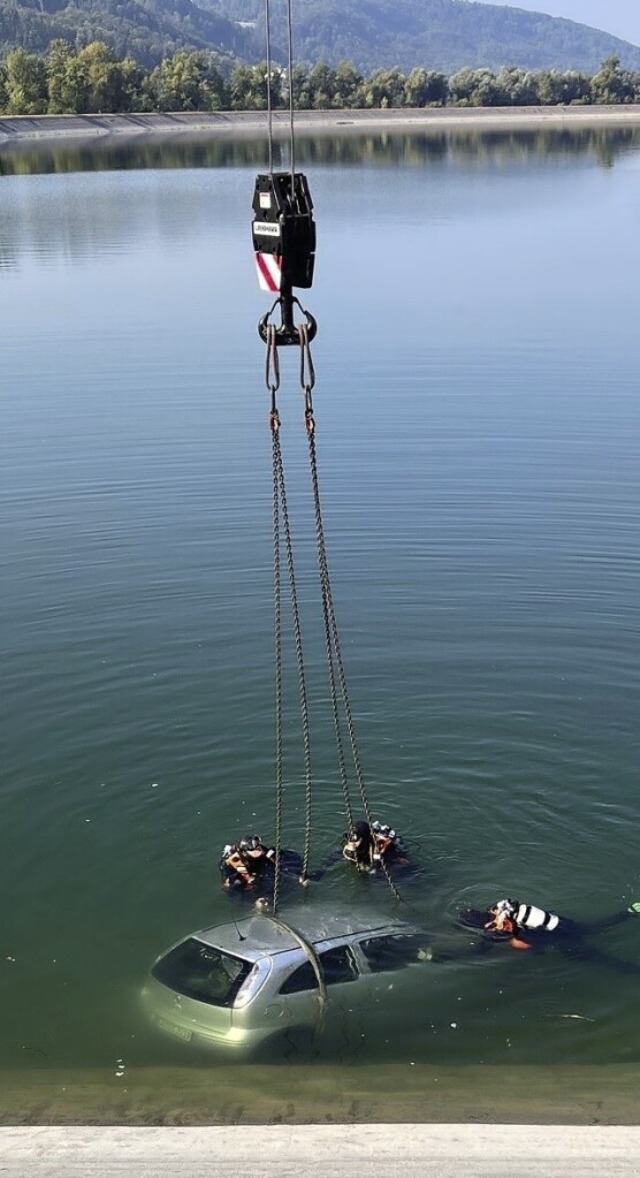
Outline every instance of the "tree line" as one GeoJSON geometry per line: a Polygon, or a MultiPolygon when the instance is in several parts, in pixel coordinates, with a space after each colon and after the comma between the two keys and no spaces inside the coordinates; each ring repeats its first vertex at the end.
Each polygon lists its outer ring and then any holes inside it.
{"type": "Polygon", "coordinates": [[[397,69],[378,69],[366,77],[347,61],[333,68],[323,64],[293,67],[291,80],[280,67],[239,65],[225,76],[215,56],[207,52],[180,51],[153,68],[147,70],[131,58],[118,59],[104,43],[96,41],[78,50],[64,40],[54,40],[45,55],[32,54],[21,48],[11,51],[0,64],[0,114],[9,115],[211,111],[226,110],[266,110],[270,96],[273,110],[288,108],[290,89],[297,110],[528,106],[640,103],[640,72],[621,68],[619,57],[609,57],[593,76],[579,71],[527,71],[515,67],[499,70],[464,68],[451,75],[418,67],[406,75],[397,69]]]}

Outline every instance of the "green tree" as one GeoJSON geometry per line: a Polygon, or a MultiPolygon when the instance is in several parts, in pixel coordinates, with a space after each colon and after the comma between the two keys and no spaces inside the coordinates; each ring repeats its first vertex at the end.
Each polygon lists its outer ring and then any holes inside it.
{"type": "Polygon", "coordinates": [[[152,73],[151,78],[154,82],[157,108],[164,111],[186,111],[199,109],[200,83],[200,71],[192,53],[183,51],[164,61],[152,73]]]}
{"type": "Polygon", "coordinates": [[[412,108],[434,106],[444,106],[447,101],[449,90],[448,79],[443,73],[427,70],[421,67],[413,69],[407,78],[405,84],[404,105],[412,108]]]}
{"type": "Polygon", "coordinates": [[[253,109],[253,88],[254,84],[252,67],[241,65],[233,69],[230,84],[231,107],[235,110],[253,109]]]}
{"type": "Polygon", "coordinates": [[[7,114],[46,114],[48,101],[47,90],[47,80],[44,60],[36,55],[28,53],[21,47],[9,53],[6,60],[6,75],[5,84],[6,96],[5,109],[7,114]]]}
{"type": "MultiPolygon", "coordinates": [[[[239,66],[233,71],[230,88],[231,105],[234,110],[266,110],[268,94],[267,85],[267,65],[265,61],[257,66],[239,66]]],[[[282,71],[277,67],[271,67],[270,88],[272,110],[283,106],[285,87],[282,71]]]]}
{"type": "Polygon", "coordinates": [[[511,105],[509,98],[499,80],[491,70],[477,70],[478,78],[474,98],[474,105],[489,107],[511,105]]]}
{"type": "Polygon", "coordinates": [[[543,70],[538,72],[537,79],[538,101],[543,105],[557,105],[562,104],[565,100],[564,96],[565,92],[564,87],[563,76],[559,71],[553,70],[543,70]]]}
{"type": "Polygon", "coordinates": [[[68,113],[85,114],[89,109],[89,84],[86,65],[76,53],[70,56],[62,81],[62,94],[66,104],[63,109],[68,113]]]}
{"type": "Polygon", "coordinates": [[[562,102],[566,104],[588,104],[593,101],[592,90],[592,79],[587,75],[579,71],[566,71],[561,75],[562,79],[563,95],[562,102]]]}
{"type": "Polygon", "coordinates": [[[336,91],[336,72],[324,63],[318,63],[310,71],[308,80],[309,94],[312,108],[325,110],[333,108],[336,91]]]}
{"type": "Polygon", "coordinates": [[[117,60],[109,48],[102,42],[92,42],[77,54],[79,70],[85,76],[87,89],[86,93],[87,109],[90,113],[114,113],[131,111],[134,107],[142,76],[139,68],[132,59],[117,60]]]}
{"type": "Polygon", "coordinates": [[[338,64],[334,73],[334,87],[333,106],[337,109],[347,109],[357,107],[360,100],[360,93],[363,80],[362,76],[351,62],[343,61],[338,64]]]}
{"type": "Polygon", "coordinates": [[[303,66],[299,64],[295,64],[292,69],[291,74],[291,90],[293,98],[294,109],[310,109],[311,105],[311,100],[308,79],[308,70],[303,66]]]}
{"type": "MultiPolygon", "coordinates": [[[[228,96],[224,79],[211,57],[207,53],[181,51],[154,69],[132,92],[130,100],[134,99],[137,93],[141,93],[152,109],[167,111],[208,111],[221,109],[228,104],[228,96]]],[[[252,70],[246,67],[252,75],[252,70]]]]}
{"type": "Polygon", "coordinates": [[[505,105],[516,106],[531,106],[538,105],[540,101],[538,82],[538,75],[532,72],[513,67],[501,70],[497,77],[496,82],[505,105]]]}
{"type": "Polygon", "coordinates": [[[4,112],[6,109],[6,105],[8,100],[7,85],[7,70],[5,62],[0,62],[0,112],[4,112]]]}
{"type": "Polygon", "coordinates": [[[380,69],[373,72],[363,87],[365,103],[366,107],[385,109],[403,107],[405,100],[406,77],[397,69],[380,69]]]}
{"type": "Polygon", "coordinates": [[[449,90],[452,102],[459,106],[497,106],[509,104],[505,91],[499,80],[491,70],[485,69],[479,69],[475,70],[466,68],[457,72],[449,80],[449,90]]]}
{"type": "Polygon", "coordinates": [[[634,101],[635,95],[634,77],[631,71],[621,68],[619,56],[611,56],[605,60],[599,70],[591,79],[591,89],[594,102],[600,104],[613,104],[630,103],[634,101]]]}
{"type": "Polygon", "coordinates": [[[77,109],[70,101],[68,91],[68,71],[70,60],[75,57],[74,49],[68,41],[61,39],[56,39],[51,42],[45,58],[45,67],[47,79],[48,99],[48,112],[54,114],[69,113],[77,109]]]}
{"type": "Polygon", "coordinates": [[[452,75],[449,79],[449,88],[450,100],[454,105],[461,106],[468,106],[475,105],[473,99],[476,91],[477,79],[477,72],[469,67],[465,67],[452,75]]]}
{"type": "Polygon", "coordinates": [[[117,113],[130,111],[139,107],[139,93],[143,72],[132,59],[117,60],[111,50],[102,42],[93,42],[76,53],[68,42],[57,40],[51,44],[45,60],[49,97],[48,108],[50,113],[117,113]]]}

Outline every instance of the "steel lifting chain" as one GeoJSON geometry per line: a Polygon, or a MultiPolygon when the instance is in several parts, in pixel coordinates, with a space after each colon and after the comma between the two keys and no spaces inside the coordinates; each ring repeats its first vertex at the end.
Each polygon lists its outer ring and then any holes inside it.
{"type": "MultiPolygon", "coordinates": [[[[298,327],[300,342],[300,382],[304,397],[304,418],[308,440],[320,582],[333,714],[345,807],[350,826],[354,826],[340,726],[335,674],[337,668],[341,696],[361,802],[368,824],[372,825],[373,819],[367,795],[349,697],[331,588],[319,486],[312,393],[315,382],[315,372],[305,325],[298,327]]],[[[381,859],[381,866],[390,887],[396,899],[400,900],[401,896],[392,878],[387,864],[381,859]]]]}
{"type": "Polygon", "coordinates": [[[277,406],[276,396],[280,381],[278,356],[274,341],[269,340],[267,346],[265,378],[271,397],[269,421],[272,439],[273,524],[274,613],[275,681],[275,847],[276,853],[274,869],[273,912],[277,912],[279,898],[282,839],[283,776],[282,731],[282,636],[281,603],[280,520],[280,503],[277,455],[279,448],[280,421],[277,406]]]}
{"type": "Polygon", "coordinates": [[[281,574],[280,555],[283,535],[287,564],[297,666],[304,756],[305,792],[305,841],[302,872],[303,881],[308,876],[311,847],[311,826],[312,786],[311,751],[308,703],[301,628],[290,521],[280,439],[280,422],[275,395],[279,386],[279,365],[275,329],[271,329],[267,350],[267,386],[271,395],[271,406],[269,420],[272,439],[274,554],[274,607],[276,638],[276,855],[273,911],[277,911],[280,877],[280,862],[282,843],[283,760],[282,751],[282,636],[281,613],[281,574]]]}
{"type": "Polygon", "coordinates": [[[289,582],[298,678],[304,757],[305,792],[306,804],[305,842],[303,859],[302,878],[306,878],[308,874],[311,845],[311,758],[307,692],[300,619],[286,490],[281,451],[278,443],[277,452],[278,475],[280,488],[280,498],[289,582]]]}
{"type": "Polygon", "coordinates": [[[305,839],[301,883],[307,879],[310,861],[312,796],[310,739],[307,694],[299,610],[283,461],[280,440],[280,424],[276,396],[280,383],[278,346],[298,345],[298,333],[294,317],[295,309],[302,314],[308,339],[315,337],[317,325],[312,315],[304,310],[293,292],[295,288],[309,289],[312,285],[316,244],[313,204],[306,177],[295,170],[295,155],[292,28],[291,0],[287,0],[288,61],[290,144],[290,171],[274,173],[270,0],[264,0],[265,11],[268,156],[268,173],[257,175],[253,198],[252,242],[260,289],[278,294],[270,311],[260,319],[258,331],[266,346],[265,381],[271,397],[269,422],[272,438],[274,561],[274,611],[276,666],[276,852],[273,912],[277,911],[281,871],[283,779],[282,709],[283,705],[281,566],[282,544],[284,540],[293,620],[304,752],[305,794],[305,839]],[[271,320],[277,307],[280,313],[279,326],[271,320]]]}
{"type": "Polygon", "coordinates": [[[318,556],[327,663],[329,678],[332,713],[345,811],[349,827],[353,828],[354,820],[349,790],[348,776],[340,720],[334,654],[332,641],[329,603],[331,594],[327,590],[327,567],[320,502],[314,437],[315,431],[315,422],[313,410],[312,391],[315,385],[315,372],[309,344],[309,337],[303,325],[299,329],[300,351],[300,384],[304,394],[304,422],[309,441],[314,507],[316,542],[318,556]]]}
{"type": "MultiPolygon", "coordinates": [[[[290,173],[273,171],[273,118],[271,92],[270,0],[265,0],[267,71],[268,174],[257,175],[254,192],[252,238],[260,288],[278,294],[272,308],[260,319],[258,331],[266,346],[265,381],[271,396],[270,425],[272,440],[273,488],[276,738],[276,854],[273,911],[277,911],[281,870],[283,781],[282,698],[281,531],[284,537],[294,629],[301,709],[305,771],[305,840],[303,862],[303,880],[308,876],[311,847],[312,789],[308,709],[299,612],[280,438],[280,422],[276,398],[280,383],[278,346],[300,346],[300,382],[304,395],[304,417],[308,441],[313,494],[317,551],[334,726],[346,814],[351,827],[354,823],[342,736],[339,701],[340,694],[364,813],[371,826],[372,817],[367,797],[348,694],[330,582],[319,491],[312,393],[316,378],[309,345],[317,333],[317,322],[293,294],[293,288],[309,289],[312,285],[316,245],[313,204],[305,175],[295,172],[295,158],[291,0],[287,0],[289,104],[290,126],[290,173]],[[302,324],[294,321],[295,308],[304,316],[302,324]],[[276,308],[280,311],[280,324],[271,321],[276,308]]],[[[396,899],[401,899],[383,860],[381,865],[396,899]]]]}

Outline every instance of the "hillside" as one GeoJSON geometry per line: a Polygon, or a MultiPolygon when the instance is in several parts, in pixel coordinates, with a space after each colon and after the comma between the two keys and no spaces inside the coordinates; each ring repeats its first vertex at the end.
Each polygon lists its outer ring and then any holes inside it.
{"type": "MultiPolygon", "coordinates": [[[[640,70],[640,48],[583,25],[522,10],[460,0],[293,0],[295,60],[309,64],[322,61],[332,65],[347,59],[367,74],[379,67],[396,66],[407,73],[417,64],[451,73],[465,65],[494,67],[515,65],[530,69],[580,69],[593,74],[606,57],[617,54],[624,66],[640,70]]],[[[42,54],[53,38],[64,38],[79,47],[97,39],[105,41],[119,57],[131,56],[147,67],[183,48],[213,50],[223,63],[256,63],[264,58],[264,0],[118,0],[0,0],[0,55],[17,46],[42,54]]],[[[285,61],[286,30],[284,0],[272,0],[272,53],[275,61],[285,61]]]]}
{"type": "Polygon", "coordinates": [[[213,10],[206,10],[189,0],[60,0],[0,0],[0,53],[3,57],[8,50],[20,46],[31,52],[45,53],[52,39],[63,38],[80,47],[95,39],[105,41],[120,59],[129,56],[148,67],[183,48],[213,50],[234,65],[237,59],[256,61],[263,57],[262,38],[251,29],[244,29],[213,10]]]}
{"type": "MultiPolygon", "coordinates": [[[[396,66],[406,72],[418,64],[450,73],[466,65],[496,68],[512,64],[528,69],[580,69],[592,74],[606,57],[617,54],[625,67],[640,69],[640,49],[611,35],[568,20],[517,9],[459,0],[293,0],[295,57],[310,63],[322,60],[334,66],[341,60],[348,60],[367,73],[378,67],[396,66]]],[[[255,21],[257,33],[264,27],[264,0],[198,0],[204,6],[237,21],[255,21]]],[[[284,39],[275,35],[284,28],[284,5],[282,0],[271,0],[273,41],[284,39]]]]}

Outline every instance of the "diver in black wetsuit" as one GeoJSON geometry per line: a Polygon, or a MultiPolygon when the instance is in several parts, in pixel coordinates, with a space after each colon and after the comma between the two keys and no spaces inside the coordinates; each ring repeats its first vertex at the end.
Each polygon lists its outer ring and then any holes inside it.
{"type": "Polygon", "coordinates": [[[345,861],[353,865],[359,873],[384,879],[386,869],[395,879],[398,875],[407,876],[420,874],[420,868],[410,857],[400,836],[389,826],[376,821],[370,823],[362,820],[354,823],[350,829],[343,834],[340,848],[336,848],[327,855],[319,867],[309,872],[307,876],[298,881],[303,885],[321,880],[327,872],[339,862],[345,861]]]}
{"type": "Polygon", "coordinates": [[[382,871],[383,865],[393,872],[398,868],[406,868],[409,864],[409,858],[401,840],[394,830],[388,826],[375,822],[357,821],[352,829],[343,836],[342,857],[353,864],[360,873],[375,874],[382,871]]]}
{"type": "Polygon", "coordinates": [[[620,972],[640,974],[640,965],[618,959],[591,945],[586,938],[621,924],[640,915],[640,902],[635,902],[625,909],[594,922],[578,922],[531,905],[510,899],[504,899],[496,902],[485,910],[469,908],[462,910],[459,915],[460,922],[465,928],[480,932],[481,938],[473,947],[473,951],[483,953],[500,944],[519,950],[542,952],[555,945],[564,953],[580,958],[605,964],[620,972]]]}
{"type": "MultiPolygon", "coordinates": [[[[228,894],[239,895],[247,895],[255,901],[258,896],[263,903],[265,890],[269,893],[273,893],[276,856],[276,849],[265,845],[259,836],[251,835],[243,838],[236,843],[225,845],[219,864],[222,886],[228,894]]],[[[283,848],[280,853],[280,870],[283,876],[288,877],[294,876],[299,877],[301,884],[302,859],[296,852],[283,848]]]]}

